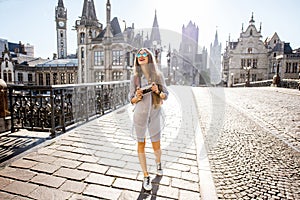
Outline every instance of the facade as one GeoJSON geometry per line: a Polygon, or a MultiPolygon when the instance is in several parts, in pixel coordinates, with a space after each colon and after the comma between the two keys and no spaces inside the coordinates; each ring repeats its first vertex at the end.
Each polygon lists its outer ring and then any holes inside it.
{"type": "Polygon", "coordinates": [[[58,59],[54,60],[51,60],[35,65],[35,75],[36,85],[47,85],[47,86],[51,85],[66,84],[73,84],[77,83],[77,76],[78,60],[76,59],[58,59]]]}
{"type": "Polygon", "coordinates": [[[102,23],[101,25],[96,16],[94,1],[92,0],[84,0],[82,15],[79,20],[76,21],[75,28],[77,32],[78,56],[78,83],[112,81],[126,80],[130,78],[131,69],[133,65],[133,60],[136,49],[143,46],[143,41],[140,34],[134,36],[134,25],[131,27],[127,27],[125,21],[115,17],[111,21],[111,5],[109,0],[106,2],[106,27],[104,28],[102,23]]]}
{"type": "Polygon", "coordinates": [[[223,61],[222,65],[223,69],[223,80],[228,87],[238,83],[244,83],[249,84],[250,82],[271,79],[277,74],[282,78],[298,78],[299,67],[300,63],[300,56],[299,52],[293,51],[289,44],[280,40],[280,39],[276,32],[272,37],[268,37],[265,41],[262,40],[261,27],[257,30],[252,14],[249,24],[246,30],[244,31],[242,26],[242,31],[237,41],[230,41],[230,37],[226,45],[225,51],[223,54],[223,61]]]}
{"type": "Polygon", "coordinates": [[[220,83],[221,81],[222,70],[221,57],[221,43],[218,42],[218,35],[217,31],[216,31],[214,43],[210,45],[209,63],[210,81],[211,84],[216,85],[220,83]]]}

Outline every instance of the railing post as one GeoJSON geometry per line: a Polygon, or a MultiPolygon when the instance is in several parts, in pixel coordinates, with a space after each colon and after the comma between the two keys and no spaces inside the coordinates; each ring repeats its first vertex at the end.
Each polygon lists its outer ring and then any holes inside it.
{"type": "Polygon", "coordinates": [[[54,90],[51,86],[50,93],[50,97],[51,113],[51,128],[50,133],[51,131],[51,136],[55,136],[56,135],[55,132],[55,117],[54,112],[55,114],[54,101],[54,96],[53,92],[54,94],[53,90],[54,90]]]}

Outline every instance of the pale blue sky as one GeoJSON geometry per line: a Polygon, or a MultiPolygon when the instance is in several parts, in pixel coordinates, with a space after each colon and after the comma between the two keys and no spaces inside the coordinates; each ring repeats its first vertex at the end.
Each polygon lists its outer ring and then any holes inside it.
{"type": "MultiPolygon", "coordinates": [[[[249,1],[239,0],[186,0],[182,1],[166,0],[110,0],[112,8],[112,17],[119,17],[125,20],[128,26],[134,23],[136,29],[151,28],[153,23],[155,10],[157,10],[158,23],[161,29],[180,35],[182,26],[188,24],[190,20],[199,27],[199,45],[208,47],[213,42],[216,29],[218,30],[219,40],[222,44],[223,50],[230,34],[232,40],[236,41],[241,31],[242,23],[244,23],[244,31],[247,27],[253,11],[255,23],[258,30],[261,21],[262,23],[262,40],[276,32],[277,32],[281,40],[290,43],[293,49],[300,47],[300,29],[299,18],[300,0],[273,1],[269,0],[253,0],[249,1]]],[[[28,43],[35,46],[35,56],[44,58],[51,57],[56,51],[55,6],[57,6],[58,0],[0,0],[0,17],[1,21],[0,38],[13,42],[28,43]]],[[[63,0],[65,6],[68,12],[68,53],[76,53],[76,31],[71,30],[76,21],[81,14],[83,5],[83,0],[63,0]]],[[[94,0],[98,20],[105,25],[105,10],[106,0],[94,0]]]]}

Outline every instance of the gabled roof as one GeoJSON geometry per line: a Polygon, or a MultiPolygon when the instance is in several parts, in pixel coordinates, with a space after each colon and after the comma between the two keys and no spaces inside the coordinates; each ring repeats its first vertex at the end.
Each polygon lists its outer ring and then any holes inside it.
{"type": "MultiPolygon", "coordinates": [[[[112,21],[110,23],[111,32],[113,35],[114,36],[120,35],[121,37],[123,34],[123,32],[121,27],[121,23],[123,23],[123,21],[120,21],[120,19],[116,17],[114,17],[112,21]]],[[[102,31],[101,31],[97,38],[104,38],[107,27],[102,31]]]]}

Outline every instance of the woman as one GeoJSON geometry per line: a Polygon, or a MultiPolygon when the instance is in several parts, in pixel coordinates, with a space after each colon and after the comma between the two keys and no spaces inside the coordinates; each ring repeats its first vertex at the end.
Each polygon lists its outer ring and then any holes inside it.
{"type": "Polygon", "coordinates": [[[147,168],[145,151],[146,139],[146,135],[147,129],[149,134],[154,152],[157,169],[157,175],[162,175],[161,156],[160,138],[161,138],[161,109],[162,100],[166,100],[168,96],[168,93],[163,75],[158,69],[157,65],[152,53],[147,48],[142,48],[136,54],[134,66],[134,73],[131,78],[130,91],[130,100],[132,104],[135,104],[133,119],[134,131],[137,138],[137,149],[139,161],[143,172],[144,173],[143,188],[148,191],[152,189],[150,178],[147,168]]]}

